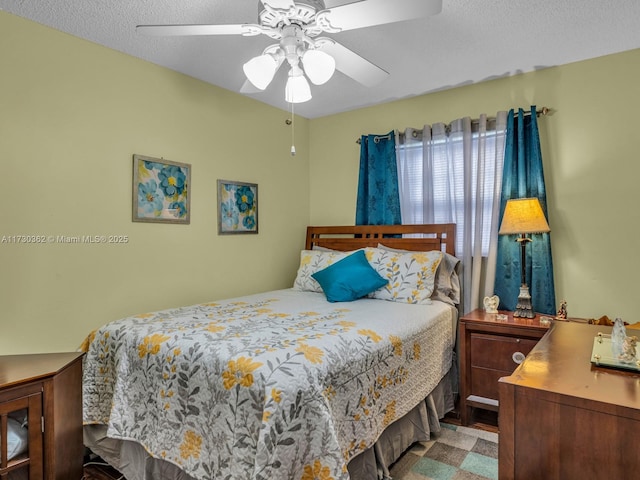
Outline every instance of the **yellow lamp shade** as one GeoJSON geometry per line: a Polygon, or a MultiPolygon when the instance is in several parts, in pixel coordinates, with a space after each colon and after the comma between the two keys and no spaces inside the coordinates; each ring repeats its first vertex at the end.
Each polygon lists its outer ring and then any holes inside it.
{"type": "Polygon", "coordinates": [[[542,233],[551,232],[538,198],[523,198],[521,199],[512,199],[507,201],[499,233],[500,235],[534,233],[542,233]]]}

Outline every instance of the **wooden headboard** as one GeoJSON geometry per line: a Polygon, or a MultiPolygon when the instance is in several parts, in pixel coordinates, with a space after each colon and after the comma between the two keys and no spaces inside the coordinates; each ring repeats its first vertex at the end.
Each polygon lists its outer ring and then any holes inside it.
{"type": "Polygon", "coordinates": [[[423,225],[369,225],[347,226],[308,226],[305,249],[310,250],[315,246],[319,246],[335,250],[348,251],[366,247],[376,247],[380,243],[392,248],[416,251],[423,251],[440,250],[455,255],[454,247],[455,235],[455,224],[425,224],[423,225]],[[424,237],[391,237],[403,234],[424,234],[424,237]]]}

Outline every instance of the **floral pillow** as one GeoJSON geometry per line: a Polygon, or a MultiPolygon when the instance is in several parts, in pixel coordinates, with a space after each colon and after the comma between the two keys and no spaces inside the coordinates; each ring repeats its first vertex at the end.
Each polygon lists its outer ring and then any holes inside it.
{"type": "MultiPolygon", "coordinates": [[[[460,304],[460,298],[461,288],[460,284],[461,266],[461,261],[456,257],[448,253],[443,252],[443,256],[435,274],[434,290],[431,297],[432,300],[438,300],[449,304],[455,306],[460,304]]],[[[378,248],[394,252],[405,253],[409,253],[409,250],[401,250],[388,247],[382,244],[378,244],[378,248]]]]}
{"type": "Polygon", "coordinates": [[[311,276],[315,273],[326,268],[344,258],[354,252],[325,251],[316,250],[301,250],[300,263],[296,278],[294,282],[293,288],[297,290],[323,293],[322,286],[311,276]]]}
{"type": "Polygon", "coordinates": [[[377,248],[366,248],[365,252],[370,265],[384,278],[390,282],[385,286],[371,293],[368,297],[384,300],[415,304],[430,304],[435,282],[435,275],[444,253],[439,251],[421,252],[410,252],[404,253],[385,250],[377,248]]]}

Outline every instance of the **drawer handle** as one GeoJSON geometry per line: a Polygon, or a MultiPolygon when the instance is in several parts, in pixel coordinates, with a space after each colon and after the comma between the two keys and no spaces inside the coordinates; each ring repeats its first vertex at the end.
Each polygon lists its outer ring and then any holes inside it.
{"type": "Polygon", "coordinates": [[[517,364],[521,364],[524,360],[526,355],[521,352],[514,352],[512,356],[512,360],[517,364]]]}

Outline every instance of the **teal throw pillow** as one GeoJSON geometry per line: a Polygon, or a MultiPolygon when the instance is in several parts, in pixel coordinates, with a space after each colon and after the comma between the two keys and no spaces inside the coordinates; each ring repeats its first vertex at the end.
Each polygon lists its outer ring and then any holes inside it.
{"type": "Polygon", "coordinates": [[[388,281],[379,275],[376,270],[372,267],[367,260],[364,250],[360,250],[311,275],[321,286],[329,302],[346,302],[355,300],[364,296],[386,285],[388,281]]]}

